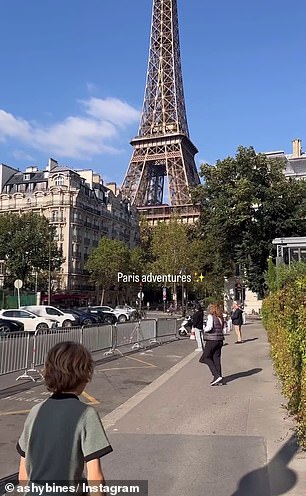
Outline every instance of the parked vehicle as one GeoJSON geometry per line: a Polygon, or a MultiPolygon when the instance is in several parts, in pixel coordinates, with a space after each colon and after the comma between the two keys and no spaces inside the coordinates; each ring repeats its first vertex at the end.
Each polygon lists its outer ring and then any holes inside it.
{"type": "Polygon", "coordinates": [[[100,322],[100,320],[98,316],[86,311],[86,309],[84,310],[76,309],[70,310],[70,309],[66,311],[68,312],[74,316],[75,318],[79,320],[79,324],[82,325],[88,325],[95,324],[100,322]]]}
{"type": "Polygon", "coordinates": [[[16,335],[16,333],[21,334],[19,333],[24,333],[24,327],[23,323],[15,320],[9,320],[0,318],[0,337],[6,336],[10,337],[11,336],[16,335]]]}
{"type": "Polygon", "coordinates": [[[117,318],[118,322],[125,322],[130,319],[130,315],[129,311],[124,308],[118,308],[112,309],[111,307],[107,306],[93,306],[95,307],[90,307],[91,310],[99,310],[105,313],[106,312],[114,314],[117,318]]]}
{"type": "Polygon", "coordinates": [[[52,306],[38,305],[33,305],[29,306],[24,306],[20,308],[33,312],[36,315],[47,318],[51,318],[56,321],[60,327],[70,327],[74,325],[79,325],[79,319],[74,316],[70,313],[64,312],[52,306]]]}
{"type": "Polygon", "coordinates": [[[7,310],[0,310],[0,318],[6,320],[15,320],[22,323],[25,331],[31,331],[46,330],[59,326],[56,320],[37,316],[37,315],[27,310],[23,309],[9,309],[7,310]]]}
{"type": "Polygon", "coordinates": [[[121,312],[125,314],[126,312],[130,317],[134,314],[137,313],[137,309],[132,307],[128,305],[117,305],[114,309],[115,312],[121,312]]]}
{"type": "Polygon", "coordinates": [[[116,314],[112,311],[101,310],[99,309],[103,307],[88,307],[79,309],[78,310],[82,312],[87,312],[87,314],[92,315],[97,318],[100,323],[107,324],[114,324],[118,321],[116,314]]]}

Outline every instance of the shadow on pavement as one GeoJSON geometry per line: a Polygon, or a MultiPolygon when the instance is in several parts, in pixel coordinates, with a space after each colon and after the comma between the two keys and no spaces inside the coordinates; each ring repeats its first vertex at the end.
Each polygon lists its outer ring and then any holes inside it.
{"type": "MultiPolygon", "coordinates": [[[[287,494],[296,484],[298,480],[296,472],[289,468],[287,466],[293,458],[296,453],[299,449],[294,435],[292,435],[271,460],[271,461],[260,468],[249,472],[239,480],[237,488],[234,493],[228,494],[227,492],[225,496],[279,496],[283,494],[287,494]]],[[[0,495],[4,494],[4,488],[6,483],[10,482],[17,484],[18,473],[0,479],[0,495]]],[[[137,453],[142,456],[142,464],[145,459],[145,447],[137,453]]],[[[158,456],[159,446],[155,446],[155,455],[158,456]]],[[[155,476],[151,466],[150,471],[150,476],[155,476]]],[[[205,474],[203,474],[203,487],[205,487],[205,474]]],[[[140,445],[144,446],[145,443],[141,442],[140,445]]],[[[194,491],[188,494],[195,494],[194,491]]],[[[136,470],[134,465],[133,470],[136,470]]],[[[209,494],[213,494],[211,491],[209,494]]]]}
{"type": "Polygon", "coordinates": [[[231,496],[277,496],[285,494],[293,488],[296,484],[298,479],[297,474],[293,470],[288,468],[287,466],[297,452],[299,448],[294,435],[293,434],[290,438],[276,454],[267,465],[257,470],[255,470],[247,474],[240,480],[238,488],[231,496]]]}
{"type": "Polygon", "coordinates": [[[245,339],[244,338],[243,343],[250,342],[257,340],[258,340],[258,337],[254,337],[254,338],[245,339]]]}
{"type": "Polygon", "coordinates": [[[27,381],[23,383],[15,384],[4,389],[0,390],[0,399],[3,399],[11,395],[15,395],[40,386],[44,383],[41,379],[37,382],[33,382],[28,380],[29,381],[27,381]]]}
{"type": "Polygon", "coordinates": [[[0,496],[2,496],[8,494],[5,489],[5,485],[8,483],[12,483],[15,485],[19,484],[18,483],[18,473],[15,473],[0,479],[0,496]]]}
{"type": "Polygon", "coordinates": [[[224,380],[226,384],[235,380],[243,377],[247,377],[258,373],[262,371],[262,368],[254,368],[249,370],[241,372],[238,372],[225,377],[224,380]]]}

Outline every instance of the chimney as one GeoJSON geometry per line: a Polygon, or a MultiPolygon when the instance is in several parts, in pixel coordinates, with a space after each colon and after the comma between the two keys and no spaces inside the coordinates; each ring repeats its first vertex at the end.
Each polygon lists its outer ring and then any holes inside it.
{"type": "Polygon", "coordinates": [[[53,168],[57,166],[58,164],[58,163],[55,159],[51,158],[49,158],[47,167],[46,168],[47,171],[51,171],[52,169],[53,168]]]}
{"type": "Polygon", "coordinates": [[[110,182],[112,183],[108,183],[107,182],[106,187],[113,192],[116,197],[118,193],[117,187],[117,184],[114,182],[110,182]]]}
{"type": "Polygon", "coordinates": [[[302,143],[301,139],[295,139],[292,141],[293,147],[293,158],[297,158],[301,157],[302,151],[302,143]]]}

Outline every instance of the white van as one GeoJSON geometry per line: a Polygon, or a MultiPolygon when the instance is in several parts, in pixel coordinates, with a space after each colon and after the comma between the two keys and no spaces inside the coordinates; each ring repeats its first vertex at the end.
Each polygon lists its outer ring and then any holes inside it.
{"type": "Polygon", "coordinates": [[[78,325],[78,321],[73,315],[69,313],[65,313],[58,309],[52,306],[42,305],[34,305],[32,306],[25,306],[21,307],[21,308],[29,311],[41,317],[52,319],[57,321],[60,327],[69,327],[73,326],[78,325]]]}

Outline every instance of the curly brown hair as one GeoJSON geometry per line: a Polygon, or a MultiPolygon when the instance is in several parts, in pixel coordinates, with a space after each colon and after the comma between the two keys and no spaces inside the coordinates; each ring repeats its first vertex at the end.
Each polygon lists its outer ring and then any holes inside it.
{"type": "Polygon", "coordinates": [[[48,391],[56,393],[75,391],[81,384],[89,382],[92,378],[94,367],[94,363],[90,353],[83,345],[72,342],[62,342],[55,345],[48,353],[43,374],[48,391]]]}
{"type": "Polygon", "coordinates": [[[224,322],[223,311],[221,307],[221,306],[216,303],[211,303],[208,308],[208,312],[212,315],[217,317],[222,321],[222,325],[224,325],[224,322]]]}

